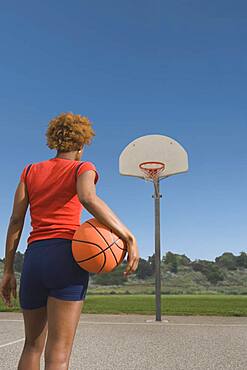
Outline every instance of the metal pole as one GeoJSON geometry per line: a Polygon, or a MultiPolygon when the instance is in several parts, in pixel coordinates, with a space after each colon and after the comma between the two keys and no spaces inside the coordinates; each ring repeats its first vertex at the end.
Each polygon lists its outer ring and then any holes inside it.
{"type": "Polygon", "coordinates": [[[155,180],[154,181],[154,187],[155,192],[153,196],[154,200],[155,212],[155,285],[156,305],[156,321],[161,321],[161,285],[160,264],[160,199],[162,196],[159,192],[159,179],[155,180]]]}

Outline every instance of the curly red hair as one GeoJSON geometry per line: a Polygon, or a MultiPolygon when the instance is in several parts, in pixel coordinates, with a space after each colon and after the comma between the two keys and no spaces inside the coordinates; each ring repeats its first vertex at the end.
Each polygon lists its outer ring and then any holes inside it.
{"type": "Polygon", "coordinates": [[[92,124],[87,117],[83,116],[79,114],[74,114],[70,112],[62,113],[54,118],[49,122],[48,127],[46,132],[47,142],[47,146],[51,149],[56,149],[60,152],[64,152],[75,151],[80,150],[84,144],[89,145],[91,144],[92,137],[95,136],[95,133],[91,126],[92,124]]]}

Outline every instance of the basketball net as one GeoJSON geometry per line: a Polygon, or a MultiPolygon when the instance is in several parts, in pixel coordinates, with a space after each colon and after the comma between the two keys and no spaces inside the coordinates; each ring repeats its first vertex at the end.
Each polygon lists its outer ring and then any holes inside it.
{"type": "Polygon", "coordinates": [[[158,186],[159,175],[165,168],[165,164],[161,162],[154,161],[150,161],[148,162],[143,162],[139,164],[139,167],[142,172],[143,172],[145,182],[152,181],[153,181],[155,189],[155,193],[156,197],[159,197],[158,186]]]}

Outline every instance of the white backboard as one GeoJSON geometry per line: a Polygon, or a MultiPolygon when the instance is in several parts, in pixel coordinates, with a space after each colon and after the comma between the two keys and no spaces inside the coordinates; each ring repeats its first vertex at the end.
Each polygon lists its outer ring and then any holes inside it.
{"type": "Polygon", "coordinates": [[[146,135],[136,139],[127,145],[120,155],[119,160],[119,171],[121,175],[137,177],[144,179],[144,175],[142,171],[139,167],[140,163],[144,162],[157,161],[165,164],[165,169],[159,174],[159,179],[162,179],[172,175],[188,171],[188,155],[184,148],[175,140],[169,137],[161,135],[146,135]]]}

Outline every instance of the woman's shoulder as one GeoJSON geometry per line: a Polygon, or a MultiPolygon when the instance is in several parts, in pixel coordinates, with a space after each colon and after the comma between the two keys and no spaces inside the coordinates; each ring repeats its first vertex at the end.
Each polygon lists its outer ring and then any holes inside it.
{"type": "Polygon", "coordinates": [[[80,165],[78,167],[76,173],[77,171],[77,176],[79,176],[83,173],[87,171],[92,170],[95,172],[95,184],[96,184],[99,178],[99,174],[95,164],[91,161],[81,161],[80,165]]]}

